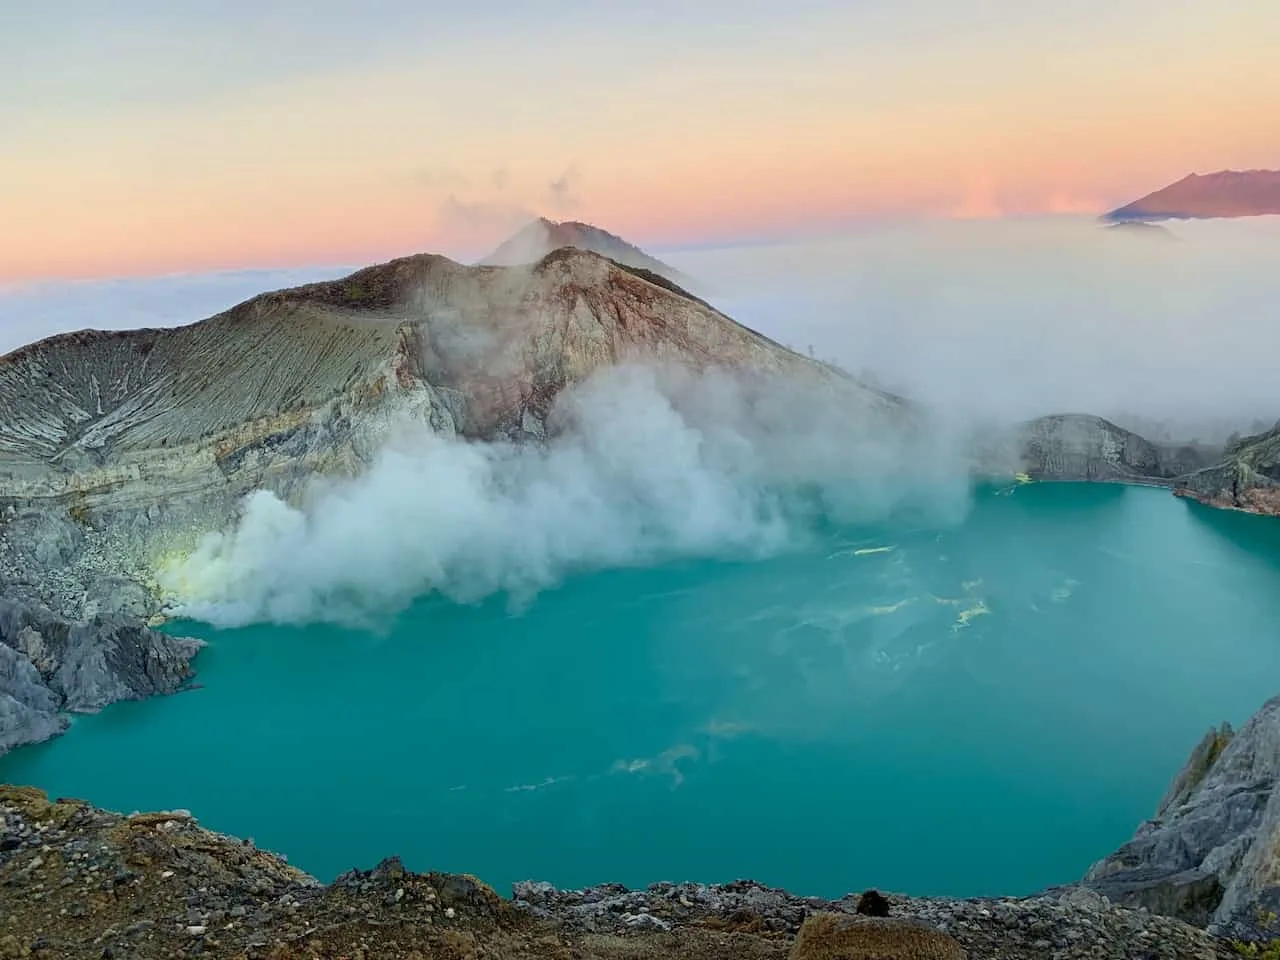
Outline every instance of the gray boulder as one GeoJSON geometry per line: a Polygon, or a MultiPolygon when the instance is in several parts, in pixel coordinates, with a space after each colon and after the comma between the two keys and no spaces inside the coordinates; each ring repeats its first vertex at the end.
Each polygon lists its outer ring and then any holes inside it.
{"type": "Polygon", "coordinates": [[[149,629],[136,619],[103,615],[79,622],[70,621],[25,598],[0,594],[0,755],[17,746],[47,740],[67,729],[66,712],[94,712],[113,702],[176,692],[189,682],[194,673],[189,663],[204,644],[201,640],[174,637],[149,629]]]}
{"type": "Polygon", "coordinates": [[[56,694],[48,687],[32,662],[11,646],[0,642],[0,755],[23,743],[43,741],[63,732],[69,723],[59,712],[60,705],[56,694]]]}

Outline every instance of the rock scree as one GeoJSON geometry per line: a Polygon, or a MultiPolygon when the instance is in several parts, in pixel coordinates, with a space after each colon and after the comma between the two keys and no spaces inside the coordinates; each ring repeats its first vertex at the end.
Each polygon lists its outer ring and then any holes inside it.
{"type": "Polygon", "coordinates": [[[1113,905],[1099,894],[1084,889],[1021,899],[958,899],[885,896],[889,917],[858,915],[855,895],[834,901],[799,897],[749,881],[718,885],[663,883],[638,892],[613,884],[568,892],[542,883],[518,883],[507,900],[472,876],[412,872],[394,857],[367,871],[353,870],[326,886],[248,841],[207,831],[185,810],[121,816],[69,798],[53,801],[36,789],[0,786],[0,958],[145,960],[194,956],[248,960],[634,960],[932,960],[999,958],[1006,960],[1211,960],[1236,956],[1230,943],[1178,920],[1113,905]]]}

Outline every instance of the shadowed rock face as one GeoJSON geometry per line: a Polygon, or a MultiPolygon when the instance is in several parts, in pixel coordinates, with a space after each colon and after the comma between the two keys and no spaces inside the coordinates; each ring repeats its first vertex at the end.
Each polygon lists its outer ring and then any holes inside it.
{"type": "MultiPolygon", "coordinates": [[[[1171,487],[1175,495],[1192,499],[1213,507],[1280,517],[1280,427],[1230,443],[1225,450],[1206,445],[1155,443],[1099,417],[1071,413],[1046,417],[1024,424],[1016,438],[1016,463],[1035,479],[1143,483],[1171,487]]],[[[1003,462],[988,456],[992,464],[1003,462]]]]}
{"type": "Polygon", "coordinates": [[[1280,793],[1275,789],[1280,772],[1280,697],[1267,702],[1236,734],[1228,725],[1208,732],[1175,778],[1152,819],[1141,825],[1131,841],[1091,868],[1085,884],[1121,904],[1139,906],[1243,939],[1269,939],[1275,935],[1275,921],[1267,918],[1280,912],[1280,793]]]}
{"type": "Polygon", "coordinates": [[[66,730],[65,712],[92,713],[117,700],[141,699],[155,694],[172,693],[183,687],[193,675],[189,662],[204,644],[200,640],[175,638],[145,629],[134,619],[100,616],[74,624],[42,607],[10,597],[0,596],[0,755],[17,746],[48,739],[66,730]]]}
{"type": "Polygon", "coordinates": [[[1212,462],[1217,452],[1196,446],[1157,444],[1099,417],[1080,414],[1067,414],[1040,418],[1025,425],[1022,432],[1020,450],[1023,468],[1032,478],[1053,480],[1106,481],[1171,484],[1174,478],[1212,462]]]}
{"type": "Polygon", "coordinates": [[[1222,462],[1178,478],[1174,485],[1174,493],[1215,507],[1280,516],[1280,425],[1270,431],[1237,441],[1229,446],[1222,462]]]}
{"type": "Polygon", "coordinates": [[[690,279],[669,265],[653,257],[618,236],[586,223],[571,221],[556,222],[540,217],[520,230],[480,262],[485,265],[516,265],[533,263],[561,247],[572,247],[593,252],[627,266],[651,272],[683,287],[691,286],[690,279]]]}
{"type": "Polygon", "coordinates": [[[1205,175],[1191,174],[1176,182],[1106,214],[1104,219],[1114,221],[1208,218],[1226,218],[1280,214],[1280,171],[1252,170],[1248,171],[1222,171],[1205,175]]]}

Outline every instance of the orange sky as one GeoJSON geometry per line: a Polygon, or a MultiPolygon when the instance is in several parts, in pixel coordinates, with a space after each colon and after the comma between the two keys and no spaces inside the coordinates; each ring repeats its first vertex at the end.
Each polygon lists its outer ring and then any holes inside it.
{"type": "Polygon", "coordinates": [[[645,245],[662,246],[824,228],[863,216],[990,216],[1043,212],[1100,212],[1195,170],[1280,166],[1280,4],[1270,0],[1124,0],[1034,4],[1026,0],[902,0],[893,4],[796,0],[787,5],[711,0],[694,12],[669,0],[611,10],[571,0],[490,5],[488,21],[396,0],[281,2],[265,15],[246,2],[194,3],[181,13],[151,0],[106,4],[69,0],[67,8],[21,11],[0,38],[8,82],[0,97],[0,281],[369,260],[428,249],[465,257],[482,252],[533,215],[587,219],[645,245]]]}

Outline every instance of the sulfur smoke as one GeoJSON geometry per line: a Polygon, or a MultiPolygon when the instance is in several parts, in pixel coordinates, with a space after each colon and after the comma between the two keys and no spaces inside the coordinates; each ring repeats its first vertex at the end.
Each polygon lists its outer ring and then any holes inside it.
{"type": "Polygon", "coordinates": [[[552,438],[544,444],[472,443],[406,423],[362,477],[317,487],[304,507],[292,507],[266,491],[251,494],[233,531],[208,536],[193,554],[164,573],[181,613],[227,626],[259,621],[370,623],[433,591],[466,603],[500,592],[519,602],[579,571],[688,557],[755,558],[802,547],[829,522],[870,523],[905,511],[938,523],[961,519],[970,491],[963,463],[932,429],[895,427],[824,389],[712,371],[696,374],[671,367],[625,366],[606,370],[563,393],[550,419],[552,438]]]}

